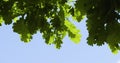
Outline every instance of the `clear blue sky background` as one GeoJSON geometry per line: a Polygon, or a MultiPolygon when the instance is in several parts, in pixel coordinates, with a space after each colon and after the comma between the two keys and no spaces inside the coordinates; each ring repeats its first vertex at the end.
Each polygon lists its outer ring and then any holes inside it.
{"type": "Polygon", "coordinates": [[[76,27],[77,25],[80,30],[81,28],[82,37],[81,42],[78,44],[74,44],[74,43],[70,41],[68,37],[65,37],[63,41],[65,41],[64,42],[61,49],[60,50],[56,49],[55,49],[54,45],[46,45],[43,40],[40,33],[34,35],[33,40],[29,43],[27,43],[27,44],[20,41],[19,35],[13,32],[12,30],[12,26],[10,25],[6,26],[4,25],[0,27],[0,63],[120,63],[120,53],[116,55],[112,54],[110,50],[107,45],[105,45],[101,47],[96,46],[92,47],[87,45],[86,43],[87,41],[86,39],[88,34],[87,33],[85,25],[85,21],[80,22],[82,23],[76,23],[76,27]]]}

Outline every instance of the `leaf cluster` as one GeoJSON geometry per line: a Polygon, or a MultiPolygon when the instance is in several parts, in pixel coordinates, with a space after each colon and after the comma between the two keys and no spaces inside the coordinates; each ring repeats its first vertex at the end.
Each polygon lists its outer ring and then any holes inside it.
{"type": "Polygon", "coordinates": [[[85,1],[81,0],[78,0],[76,4],[76,8],[82,12],[82,13],[86,15],[88,19],[87,22],[87,29],[89,33],[88,39],[87,37],[88,43],[89,45],[93,45],[95,44],[99,46],[100,46],[106,43],[107,44],[108,44],[111,50],[116,53],[116,51],[120,50],[120,28],[119,30],[120,26],[120,21],[119,23],[120,17],[120,1],[118,0],[83,0],[85,1]]]}
{"type": "Polygon", "coordinates": [[[22,41],[27,42],[31,42],[29,41],[33,38],[31,37],[38,32],[40,32],[45,40],[46,44],[55,44],[56,49],[57,48],[60,48],[62,43],[63,43],[62,40],[66,35],[69,35],[71,38],[71,40],[75,41],[77,44],[80,40],[81,35],[80,35],[78,30],[75,26],[75,25],[71,23],[68,19],[71,14],[74,14],[71,10],[73,7],[67,4],[71,1],[63,0],[0,0],[0,26],[3,21],[5,24],[9,24],[13,23],[13,31],[19,34],[21,38],[22,41]]]}
{"type": "Polygon", "coordinates": [[[69,20],[70,16],[77,21],[80,22],[83,17],[86,16],[87,18],[87,29],[89,33],[89,35],[87,39],[88,40],[88,44],[93,46],[95,44],[99,46],[100,46],[106,43],[107,44],[108,44],[113,53],[119,50],[120,50],[120,9],[120,1],[118,0],[28,0],[0,0],[0,27],[4,21],[5,24],[9,24],[13,23],[13,30],[20,35],[22,41],[27,42],[29,42],[32,38],[32,36],[38,32],[42,33],[43,38],[44,38],[46,43],[49,44],[55,44],[56,48],[60,48],[62,43],[63,43],[62,40],[67,34],[70,38],[70,39],[76,43],[79,43],[81,35],[80,36],[79,31],[73,23],[69,20]]]}

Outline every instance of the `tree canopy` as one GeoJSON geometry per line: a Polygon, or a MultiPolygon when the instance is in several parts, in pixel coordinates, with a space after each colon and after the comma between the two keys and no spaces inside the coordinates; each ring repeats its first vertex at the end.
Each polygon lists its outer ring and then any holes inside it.
{"type": "Polygon", "coordinates": [[[0,27],[4,22],[6,25],[13,24],[13,31],[19,34],[22,41],[27,42],[31,42],[29,41],[33,38],[31,37],[38,32],[40,32],[45,40],[46,44],[55,44],[56,48],[60,48],[62,43],[63,43],[62,40],[67,34],[73,42],[78,43],[79,43],[81,36],[78,29],[76,27],[69,19],[71,16],[74,21],[80,22],[84,17],[85,15],[87,18],[87,22],[86,20],[87,25],[87,29],[89,33],[89,35],[87,39],[88,40],[88,44],[93,46],[95,44],[99,46],[106,44],[104,43],[108,44],[112,52],[116,52],[116,51],[120,50],[120,0],[0,0],[0,27]]]}

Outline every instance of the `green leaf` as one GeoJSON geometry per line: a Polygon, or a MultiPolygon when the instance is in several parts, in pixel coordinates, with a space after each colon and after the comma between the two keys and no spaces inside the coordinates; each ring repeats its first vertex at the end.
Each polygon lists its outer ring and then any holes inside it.
{"type": "Polygon", "coordinates": [[[32,38],[31,34],[20,34],[21,40],[25,42],[26,43],[30,42],[32,38]]]}
{"type": "Polygon", "coordinates": [[[74,43],[78,44],[80,41],[81,36],[79,32],[81,32],[74,26],[75,25],[70,22],[66,20],[65,23],[65,24],[69,31],[68,34],[70,38],[74,43]]]}
{"type": "Polygon", "coordinates": [[[47,44],[51,44],[54,43],[55,36],[53,34],[51,37],[50,35],[49,43],[47,44]]]}
{"type": "Polygon", "coordinates": [[[3,19],[0,15],[0,27],[2,25],[3,19]]]}
{"type": "Polygon", "coordinates": [[[31,34],[30,34],[26,24],[25,23],[23,19],[24,18],[20,18],[20,20],[19,20],[15,23],[13,24],[13,28],[14,32],[18,33],[19,35],[20,33],[21,40],[25,42],[29,42],[32,38],[31,34]]]}
{"type": "Polygon", "coordinates": [[[118,47],[118,44],[116,48],[115,44],[108,44],[109,48],[111,49],[112,53],[117,54],[120,49],[120,47],[118,47]]]}

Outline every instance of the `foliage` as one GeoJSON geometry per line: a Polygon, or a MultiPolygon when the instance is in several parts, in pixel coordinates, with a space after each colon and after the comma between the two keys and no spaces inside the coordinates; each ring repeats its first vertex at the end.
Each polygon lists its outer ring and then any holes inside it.
{"type": "MultiPolygon", "coordinates": [[[[37,33],[38,31],[43,34],[42,35],[45,40],[46,43],[49,44],[55,44],[56,46],[56,48],[60,48],[62,43],[62,39],[68,34],[72,40],[76,43],[78,43],[80,40],[81,35],[80,34],[78,30],[68,19],[71,14],[72,8],[72,6],[68,4],[71,2],[66,0],[0,0],[0,26],[3,21],[5,24],[9,24],[13,23],[13,29],[16,33],[20,34],[21,40],[25,42],[30,42],[30,41],[32,38],[33,34],[37,33]]],[[[72,14],[74,14],[73,11],[72,14]]],[[[77,17],[79,17],[78,14],[77,17]]]]}
{"type": "Polygon", "coordinates": [[[87,28],[89,33],[89,37],[87,38],[88,42],[89,45],[98,44],[96,45],[100,46],[106,43],[107,44],[108,44],[111,50],[116,53],[117,50],[120,50],[120,28],[119,30],[120,26],[120,21],[119,23],[120,15],[120,1],[118,0],[87,0],[81,1],[83,0],[78,0],[76,4],[76,6],[79,10],[85,14],[86,14],[87,18],[88,18],[87,23],[87,28]],[[79,5],[80,4],[82,5],[79,5]]]}
{"type": "Polygon", "coordinates": [[[38,31],[41,33],[47,44],[55,44],[56,46],[56,48],[60,48],[62,43],[63,43],[62,40],[67,34],[70,37],[73,42],[78,43],[79,43],[81,35],[80,35],[79,31],[74,24],[70,21],[69,22],[69,17],[72,16],[72,18],[79,22],[83,19],[83,15],[87,17],[87,29],[89,33],[89,35],[87,39],[88,40],[88,44],[93,46],[95,44],[99,46],[100,46],[106,43],[106,45],[107,43],[112,51],[113,52],[117,52],[115,51],[120,50],[120,44],[119,46],[120,40],[120,21],[120,1],[118,0],[0,0],[0,26],[1,26],[3,22],[7,25],[8,24],[12,24],[13,22],[13,29],[16,33],[20,34],[21,40],[25,42],[30,42],[30,41],[32,38],[33,34],[34,34],[38,31]]]}

